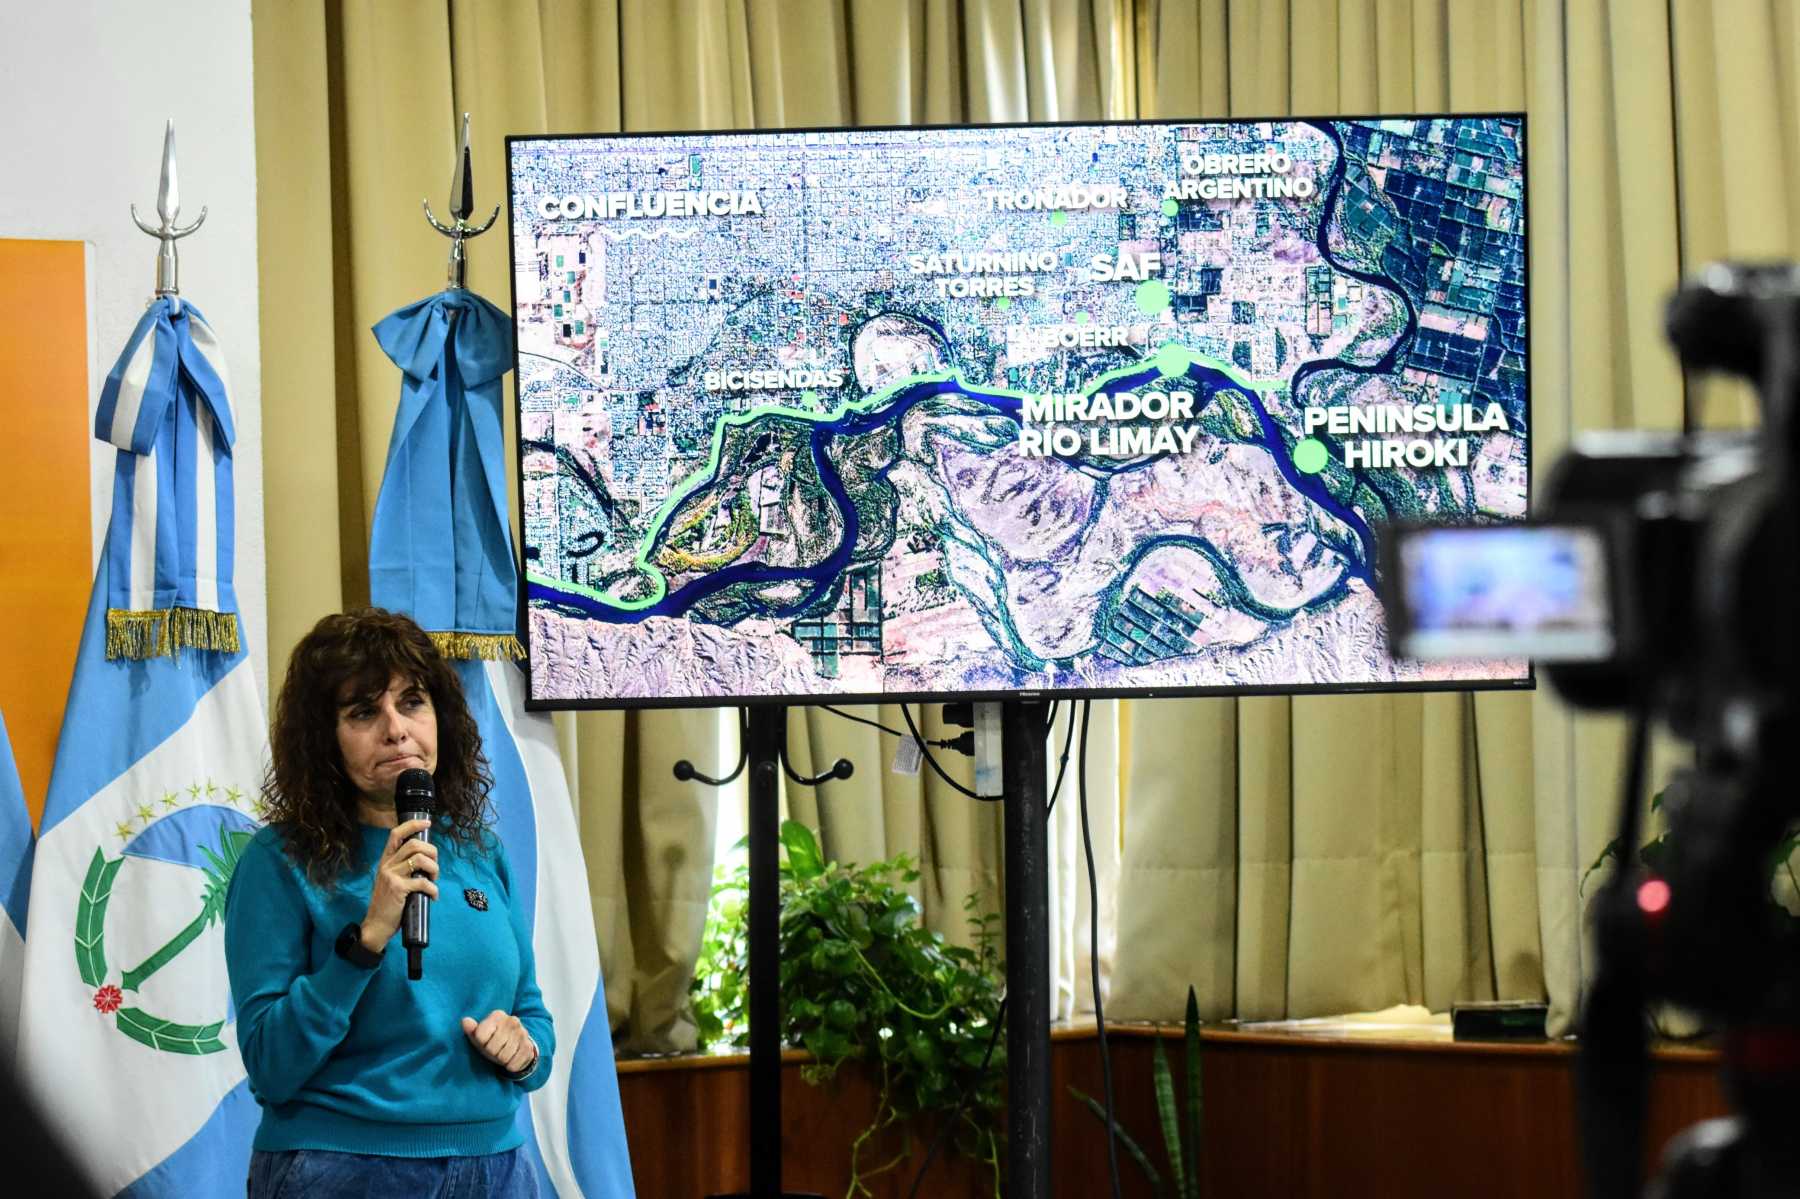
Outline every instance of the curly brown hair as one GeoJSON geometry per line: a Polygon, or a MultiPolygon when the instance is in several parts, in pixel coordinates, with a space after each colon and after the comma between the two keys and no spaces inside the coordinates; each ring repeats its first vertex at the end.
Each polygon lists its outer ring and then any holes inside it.
{"type": "Polygon", "coordinates": [[[353,698],[378,697],[397,675],[427,690],[437,720],[436,823],[460,844],[486,845],[490,822],[488,796],[494,782],[458,675],[427,634],[410,617],[378,608],[366,608],[322,618],[294,649],[275,705],[270,739],[271,761],[261,789],[267,823],[280,827],[287,851],[317,885],[329,885],[350,863],[358,839],[358,793],[347,774],[337,736],[338,712],[346,691],[353,698]]]}

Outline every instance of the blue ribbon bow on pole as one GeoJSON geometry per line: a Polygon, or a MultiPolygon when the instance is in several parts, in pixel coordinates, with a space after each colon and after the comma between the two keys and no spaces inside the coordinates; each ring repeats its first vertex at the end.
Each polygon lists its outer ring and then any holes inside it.
{"type": "Polygon", "coordinates": [[[511,367],[510,319],[491,303],[464,289],[453,287],[386,316],[373,330],[380,346],[403,372],[402,393],[373,524],[370,555],[371,599],[377,605],[411,614],[450,658],[521,658],[517,635],[517,579],[506,502],[501,378],[511,367]]]}

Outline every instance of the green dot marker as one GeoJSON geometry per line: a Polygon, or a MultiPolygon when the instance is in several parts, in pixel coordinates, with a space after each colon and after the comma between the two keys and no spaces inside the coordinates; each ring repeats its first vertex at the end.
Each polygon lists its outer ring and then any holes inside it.
{"type": "Polygon", "coordinates": [[[1138,285],[1133,295],[1136,306],[1141,313],[1148,316],[1158,315],[1170,306],[1171,294],[1168,285],[1160,280],[1148,280],[1138,285]]]}
{"type": "Polygon", "coordinates": [[[1090,314],[1085,311],[1077,311],[1074,315],[1073,319],[1076,324],[1084,325],[1090,322],[1090,314]]]}
{"type": "Polygon", "coordinates": [[[1161,210],[1164,215],[1170,217],[1174,217],[1178,214],[1179,208],[1177,201],[1171,198],[1165,198],[1161,203],[1161,210]]]}
{"type": "Polygon", "coordinates": [[[1328,459],[1328,452],[1324,443],[1314,438],[1305,438],[1295,444],[1292,454],[1292,458],[1295,468],[1304,474],[1316,474],[1324,468],[1328,459]]]}
{"type": "Polygon", "coordinates": [[[1185,374],[1192,361],[1185,346],[1174,342],[1168,342],[1159,347],[1152,360],[1155,367],[1164,377],[1172,377],[1185,374]]]}
{"type": "Polygon", "coordinates": [[[1012,298],[1007,296],[997,297],[996,306],[1003,311],[1009,309],[1012,305],[1012,298]]]}
{"type": "Polygon", "coordinates": [[[809,405],[816,405],[819,400],[819,393],[814,390],[808,390],[803,392],[802,397],[803,402],[809,405]]]}
{"type": "Polygon", "coordinates": [[[1067,225],[1068,219],[1068,214],[1066,210],[1056,210],[1051,212],[1049,219],[1051,224],[1055,227],[1060,228],[1067,225]]]}

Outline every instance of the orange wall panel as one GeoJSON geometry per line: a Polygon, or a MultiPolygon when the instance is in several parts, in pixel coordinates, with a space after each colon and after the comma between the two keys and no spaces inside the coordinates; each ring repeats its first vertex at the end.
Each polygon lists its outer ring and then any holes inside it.
{"type": "Polygon", "coordinates": [[[88,399],[88,332],[85,248],[81,242],[0,239],[0,324],[0,704],[35,826],[41,813],[91,582],[88,399]]]}

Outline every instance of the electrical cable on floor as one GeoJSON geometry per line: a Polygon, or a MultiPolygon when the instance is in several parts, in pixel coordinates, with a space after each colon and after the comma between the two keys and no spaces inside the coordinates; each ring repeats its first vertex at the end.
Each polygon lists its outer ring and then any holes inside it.
{"type": "Polygon", "coordinates": [[[1087,788],[1088,737],[1092,700],[1084,700],[1082,705],[1080,747],[1078,762],[1078,791],[1080,818],[1090,895],[1090,958],[1091,980],[1103,1074],[1109,1172],[1113,1199],[1122,1199],[1121,1184],[1117,1156],[1114,1090],[1101,993],[1099,965],[1097,880],[1089,824],[1087,788]]]}

